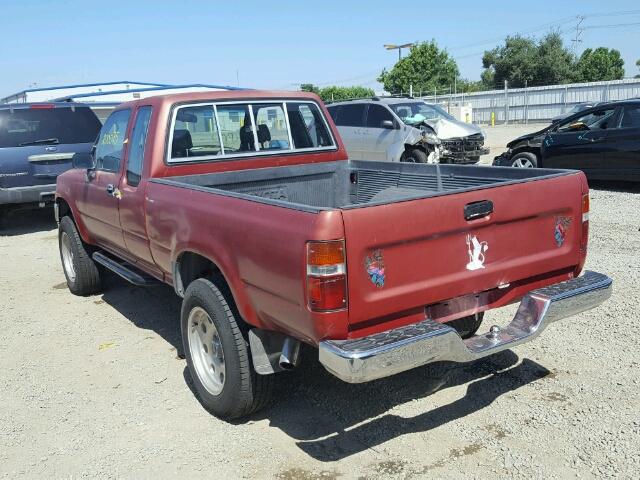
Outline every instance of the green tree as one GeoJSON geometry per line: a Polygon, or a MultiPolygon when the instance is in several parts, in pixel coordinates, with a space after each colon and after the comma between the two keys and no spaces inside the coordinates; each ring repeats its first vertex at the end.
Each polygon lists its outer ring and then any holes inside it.
{"type": "Polygon", "coordinates": [[[359,98],[370,97],[374,96],[375,92],[370,88],[359,86],[351,86],[347,87],[339,86],[329,86],[320,88],[310,83],[300,84],[301,91],[306,91],[316,93],[325,101],[336,101],[359,98]]]}
{"type": "Polygon", "coordinates": [[[311,83],[304,83],[300,85],[300,89],[301,91],[310,92],[314,93],[319,94],[320,90],[319,87],[318,87],[311,83]]]}
{"type": "Polygon", "coordinates": [[[586,49],[582,54],[579,59],[576,66],[580,81],[588,82],[623,79],[624,75],[624,61],[621,56],[619,51],[615,49],[610,49],[603,47],[599,47],[594,50],[590,48],[586,49]]]}
{"type": "Polygon", "coordinates": [[[419,43],[410,49],[410,53],[395,64],[392,69],[388,71],[384,69],[377,80],[384,85],[385,90],[392,93],[409,92],[411,85],[414,92],[441,90],[450,88],[459,77],[459,71],[456,61],[450,56],[446,50],[439,48],[436,42],[432,41],[419,43]]]}
{"type": "MultiPolygon", "coordinates": [[[[639,58],[636,62],[636,66],[640,69],[640,60],[639,58]]],[[[634,77],[636,78],[640,78],[640,74],[639,74],[634,77]]]]}
{"type": "Polygon", "coordinates": [[[575,59],[569,50],[564,46],[561,36],[557,33],[550,33],[538,42],[534,39],[520,36],[507,37],[504,45],[485,52],[483,56],[483,65],[482,80],[487,88],[502,88],[506,79],[511,87],[518,88],[527,85],[546,85],[568,83],[576,79],[576,74],[574,69],[575,59]]]}

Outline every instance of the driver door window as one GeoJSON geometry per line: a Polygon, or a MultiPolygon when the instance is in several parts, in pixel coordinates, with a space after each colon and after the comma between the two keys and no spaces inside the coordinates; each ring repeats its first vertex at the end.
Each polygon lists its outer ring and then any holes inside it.
{"type": "Polygon", "coordinates": [[[370,128],[386,128],[382,126],[382,122],[386,121],[390,121],[395,125],[395,121],[393,115],[385,108],[379,105],[371,104],[368,109],[366,126],[370,128]]]}
{"type": "Polygon", "coordinates": [[[96,164],[96,169],[114,172],[119,172],[123,154],[125,137],[131,110],[127,109],[114,112],[110,115],[102,129],[101,129],[95,152],[96,164]]]}
{"type": "Polygon", "coordinates": [[[614,125],[615,117],[615,108],[608,109],[595,111],[561,124],[557,129],[558,133],[583,132],[583,131],[604,130],[611,129],[617,127],[614,125]]]}

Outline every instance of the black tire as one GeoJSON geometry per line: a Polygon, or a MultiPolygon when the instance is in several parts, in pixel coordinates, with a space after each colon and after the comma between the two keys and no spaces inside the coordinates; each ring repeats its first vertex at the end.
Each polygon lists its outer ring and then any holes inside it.
{"type": "Polygon", "coordinates": [[[59,246],[61,261],[69,290],[75,295],[84,296],[95,294],[101,291],[102,287],[99,269],[91,257],[80,237],[74,222],[70,217],[66,216],[61,219],[59,227],[59,246]],[[71,253],[70,261],[73,268],[73,272],[65,260],[65,251],[68,249],[71,253]],[[65,246],[66,239],[68,239],[68,245],[65,246]]]}
{"type": "Polygon", "coordinates": [[[425,164],[428,163],[428,157],[427,153],[417,148],[413,148],[411,149],[407,149],[403,154],[401,158],[401,162],[414,163],[421,163],[425,164]]]}
{"type": "MultiPolygon", "coordinates": [[[[215,416],[226,420],[230,420],[246,416],[262,408],[269,402],[273,389],[273,375],[258,375],[254,370],[247,341],[241,328],[242,322],[231,298],[227,299],[222,292],[228,289],[218,287],[208,279],[201,278],[194,281],[187,288],[182,305],[181,314],[181,328],[184,352],[190,374],[198,397],[202,405],[215,416]],[[214,395],[205,385],[208,379],[201,379],[192,357],[192,346],[189,342],[194,342],[193,348],[200,346],[190,339],[189,326],[193,312],[204,310],[215,327],[216,333],[223,352],[224,378],[220,391],[214,395]]],[[[212,352],[217,349],[212,346],[212,352]]]]}
{"type": "Polygon", "coordinates": [[[511,166],[519,168],[537,168],[539,164],[538,158],[535,153],[529,152],[521,152],[514,155],[511,159],[511,166]]]}
{"type": "Polygon", "coordinates": [[[463,339],[469,338],[475,334],[481,325],[483,320],[484,312],[481,312],[476,314],[454,320],[446,324],[454,328],[463,339]]]}

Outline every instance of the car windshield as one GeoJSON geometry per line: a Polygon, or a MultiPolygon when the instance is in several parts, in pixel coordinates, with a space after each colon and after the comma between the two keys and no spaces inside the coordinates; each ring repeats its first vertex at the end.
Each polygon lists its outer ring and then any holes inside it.
{"type": "Polygon", "coordinates": [[[577,113],[581,111],[585,110],[590,106],[587,104],[580,104],[576,105],[569,110],[568,114],[572,114],[577,113]]]}
{"type": "Polygon", "coordinates": [[[30,145],[47,144],[65,144],[88,143],[93,142],[96,138],[101,126],[95,114],[87,107],[66,107],[62,108],[17,108],[0,110],[0,148],[6,148],[30,145]]]}
{"type": "Polygon", "coordinates": [[[441,119],[452,120],[456,119],[439,106],[422,102],[408,102],[406,103],[399,103],[390,105],[391,108],[405,124],[414,125],[426,120],[437,120],[441,119]]]}

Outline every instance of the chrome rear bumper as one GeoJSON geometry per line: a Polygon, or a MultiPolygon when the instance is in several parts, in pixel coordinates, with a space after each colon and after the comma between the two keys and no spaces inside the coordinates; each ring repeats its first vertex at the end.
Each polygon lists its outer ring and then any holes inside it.
{"type": "Polygon", "coordinates": [[[504,328],[463,340],[452,327],[427,319],[418,323],[361,338],[350,340],[334,340],[319,342],[319,359],[328,371],[344,381],[351,383],[361,383],[388,376],[423,365],[439,361],[470,362],[531,340],[540,334],[548,324],[596,307],[610,297],[612,290],[612,280],[604,274],[588,271],[583,276],[529,292],[523,299],[512,321],[504,328]]]}

